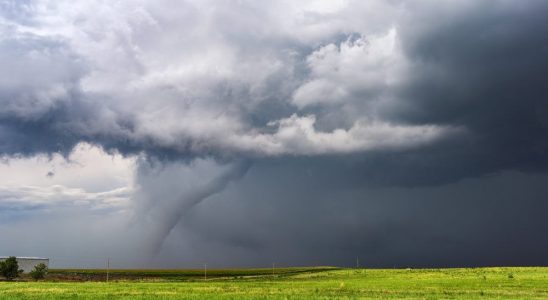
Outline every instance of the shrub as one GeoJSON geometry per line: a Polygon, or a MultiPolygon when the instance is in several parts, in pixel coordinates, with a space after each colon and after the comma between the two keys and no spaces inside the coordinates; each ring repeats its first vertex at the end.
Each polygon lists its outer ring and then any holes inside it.
{"type": "Polygon", "coordinates": [[[16,257],[12,256],[11,256],[4,260],[4,261],[0,262],[0,274],[6,278],[8,280],[12,280],[17,277],[20,276],[18,275],[24,271],[18,269],[19,268],[18,263],[16,257]]]}
{"type": "Polygon", "coordinates": [[[40,263],[33,268],[35,269],[31,271],[30,274],[31,277],[36,280],[43,279],[47,273],[48,272],[48,268],[44,263],[40,263]]]}

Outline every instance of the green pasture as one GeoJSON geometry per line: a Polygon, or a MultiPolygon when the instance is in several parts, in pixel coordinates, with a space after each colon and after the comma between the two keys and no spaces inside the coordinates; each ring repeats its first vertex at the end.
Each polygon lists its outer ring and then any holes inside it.
{"type": "MultiPolygon", "coordinates": [[[[338,270],[341,268],[329,267],[294,267],[290,268],[260,268],[238,269],[213,269],[205,271],[204,269],[187,269],[183,270],[173,269],[148,270],[136,269],[115,269],[109,270],[109,277],[113,280],[144,280],[149,281],[153,280],[172,281],[189,281],[204,280],[204,276],[210,279],[248,279],[258,277],[266,277],[274,275],[276,278],[289,276],[306,273],[307,274],[316,273],[331,270],[338,270]]],[[[62,281],[72,278],[76,280],[91,281],[105,281],[107,272],[105,269],[52,269],[49,273],[49,279],[52,280],[58,279],[62,281]]]]}
{"type": "Polygon", "coordinates": [[[113,279],[108,283],[101,281],[75,281],[88,279],[99,280],[104,274],[102,270],[53,270],[46,281],[36,282],[0,282],[0,299],[243,299],[320,299],[331,298],[354,299],[487,299],[548,299],[548,267],[524,267],[498,268],[416,269],[350,269],[328,268],[294,268],[276,269],[274,276],[271,269],[208,270],[208,280],[203,279],[203,270],[112,270],[109,275],[113,279]],[[63,281],[65,275],[70,281],[63,281]]]}

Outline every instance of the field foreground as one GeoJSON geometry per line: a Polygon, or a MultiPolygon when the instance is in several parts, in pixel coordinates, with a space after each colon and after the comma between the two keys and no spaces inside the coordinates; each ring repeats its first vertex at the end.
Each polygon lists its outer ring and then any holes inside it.
{"type": "Polygon", "coordinates": [[[275,299],[362,298],[449,299],[548,299],[548,267],[485,268],[433,269],[345,269],[323,268],[294,268],[276,269],[274,276],[271,269],[208,270],[208,280],[204,279],[202,270],[114,270],[110,272],[110,283],[102,282],[106,274],[101,270],[53,270],[46,281],[38,282],[0,282],[0,299],[134,299],[212,299],[271,298],[275,299]]]}

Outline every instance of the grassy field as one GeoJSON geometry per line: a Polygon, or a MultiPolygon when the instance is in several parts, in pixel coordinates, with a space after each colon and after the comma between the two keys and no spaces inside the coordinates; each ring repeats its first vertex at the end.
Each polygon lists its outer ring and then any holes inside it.
{"type": "Polygon", "coordinates": [[[328,268],[294,268],[276,269],[276,274],[272,275],[272,269],[208,270],[208,279],[204,280],[202,270],[113,270],[110,274],[112,280],[108,283],[97,280],[103,280],[106,274],[100,270],[53,270],[46,281],[38,282],[0,282],[0,299],[145,299],[239,299],[243,298],[258,299],[310,299],[333,298],[353,299],[357,298],[454,299],[548,299],[548,268],[544,267],[520,268],[471,268],[449,269],[350,269],[328,268]]]}

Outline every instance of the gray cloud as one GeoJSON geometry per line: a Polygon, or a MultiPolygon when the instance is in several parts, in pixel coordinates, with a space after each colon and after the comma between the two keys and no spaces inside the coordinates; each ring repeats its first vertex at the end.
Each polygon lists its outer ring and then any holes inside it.
{"type": "MultiPolygon", "coordinates": [[[[547,263],[544,251],[548,245],[543,237],[547,223],[543,215],[546,205],[543,196],[546,185],[546,176],[510,173],[433,187],[411,188],[376,188],[355,186],[342,188],[336,185],[324,185],[321,179],[323,174],[278,163],[267,163],[255,166],[245,178],[225,192],[205,201],[189,212],[170,237],[171,249],[191,248],[183,261],[198,263],[203,260],[221,266],[235,266],[246,264],[266,266],[272,261],[282,265],[302,264],[315,265],[330,264],[352,266],[357,255],[364,266],[389,267],[508,265],[543,265],[547,263]]],[[[165,253],[177,261],[177,256],[166,249],[165,253]]]]}
{"type": "Polygon", "coordinates": [[[0,8],[0,73],[0,154],[3,158],[58,153],[68,155],[77,144],[87,142],[126,156],[139,157],[134,200],[141,226],[150,226],[156,246],[168,236],[161,253],[169,257],[180,246],[187,257],[215,244],[236,262],[259,263],[267,254],[292,263],[310,261],[304,254],[318,248],[332,249],[317,253],[320,262],[342,263],[355,252],[372,254],[371,265],[422,264],[448,265],[484,263],[547,263],[536,251],[548,246],[535,240],[547,225],[541,221],[523,217],[546,208],[539,198],[548,164],[548,91],[544,82],[548,64],[548,33],[543,20],[548,11],[546,2],[468,1],[443,2],[427,1],[322,1],[256,3],[244,1],[166,1],[109,3],[61,1],[5,1],[0,8]],[[512,245],[489,259],[487,250],[471,253],[475,244],[488,248],[482,238],[495,246],[512,245]],[[463,257],[441,255],[445,251],[463,252],[463,257]],[[498,194],[506,185],[514,187],[506,194],[498,194]],[[482,218],[490,215],[498,230],[482,218]],[[491,185],[485,193],[478,190],[483,183],[491,185]],[[504,232],[511,232],[513,241],[506,241],[504,232]],[[248,162],[254,167],[246,174],[248,162]],[[515,217],[511,212],[523,208],[515,217]],[[205,221],[214,219],[216,227],[205,221]]]}
{"type": "MultiPolygon", "coordinates": [[[[123,152],[170,152],[180,156],[261,156],[294,154],[299,155],[358,152],[379,148],[419,145],[433,140],[453,129],[431,124],[410,125],[382,119],[374,115],[348,116],[350,126],[321,131],[315,127],[314,119],[323,119],[321,114],[303,111],[291,105],[294,93],[296,106],[302,106],[302,101],[339,101],[328,94],[304,96],[319,79],[307,79],[307,69],[328,76],[332,69],[315,65],[323,60],[318,53],[336,45],[322,46],[310,54],[308,67],[301,66],[300,59],[316,46],[303,47],[303,42],[316,43],[341,32],[333,32],[310,41],[283,31],[265,43],[262,35],[237,30],[236,14],[258,8],[245,2],[236,7],[223,3],[210,12],[198,4],[182,3],[181,14],[193,12],[192,22],[174,20],[170,14],[144,5],[123,7],[84,3],[77,5],[62,2],[56,6],[43,6],[41,2],[20,6],[22,14],[31,12],[32,24],[18,23],[18,16],[9,15],[6,19],[4,44],[15,52],[4,59],[13,63],[12,69],[29,69],[35,82],[26,80],[26,73],[11,75],[18,84],[10,84],[2,98],[6,105],[2,120],[4,130],[13,142],[3,152],[8,154],[44,151],[62,151],[80,141],[87,141],[123,152]],[[270,119],[255,115],[254,110],[265,102],[279,102],[287,109],[270,119]],[[37,130],[37,126],[53,140],[28,150],[25,139],[37,130]],[[84,10],[93,8],[106,10],[102,17],[87,16],[84,10]],[[207,17],[217,21],[212,28],[201,26],[207,17]],[[70,7],[79,12],[74,15],[62,9],[70,7]],[[223,27],[224,22],[235,22],[235,27],[223,27]],[[30,39],[34,42],[28,47],[18,47],[13,45],[28,44],[30,39]],[[49,75],[49,69],[59,70],[57,74],[49,75]],[[106,31],[105,24],[116,24],[106,31]],[[251,121],[264,119],[262,125],[251,121]]],[[[343,62],[365,55],[365,69],[376,62],[395,42],[395,30],[386,38],[372,38],[370,47],[360,49],[365,42],[356,43],[357,50],[343,62]]],[[[275,29],[260,19],[247,19],[264,31],[275,29]]],[[[383,89],[387,75],[370,83],[370,89],[383,89]]],[[[280,16],[257,10],[273,22],[286,22],[280,16]]],[[[330,7],[312,7],[310,13],[316,14],[330,7]]],[[[348,49],[346,42],[340,42],[341,49],[348,49]]],[[[363,73],[359,67],[348,72],[363,73]]],[[[370,77],[379,72],[369,69],[370,77]]],[[[340,84],[345,78],[327,85],[340,84]]],[[[322,17],[312,23],[322,23],[322,17]]]]}

